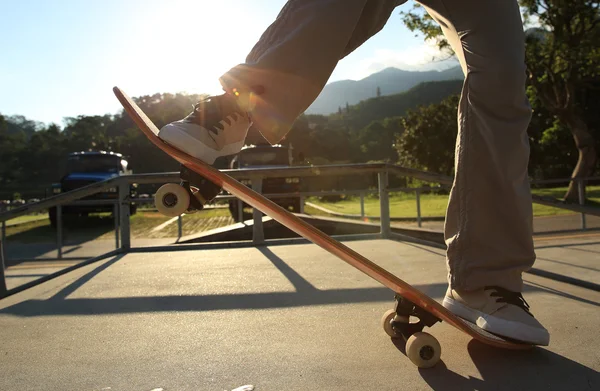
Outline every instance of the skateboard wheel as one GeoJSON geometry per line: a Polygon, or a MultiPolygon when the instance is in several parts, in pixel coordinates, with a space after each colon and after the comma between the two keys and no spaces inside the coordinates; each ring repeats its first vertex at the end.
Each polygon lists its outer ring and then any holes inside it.
{"type": "Polygon", "coordinates": [[[437,339],[430,334],[425,332],[417,332],[409,337],[406,343],[406,353],[409,359],[419,368],[429,368],[435,365],[439,360],[441,356],[441,347],[437,339]]]}
{"type": "Polygon", "coordinates": [[[190,197],[186,189],[177,184],[170,183],[164,185],[159,188],[155,195],[155,205],[160,214],[171,217],[176,217],[184,213],[188,209],[190,202],[190,197]]]}
{"type": "Polygon", "coordinates": [[[385,332],[392,338],[399,338],[403,335],[395,330],[392,326],[392,321],[396,322],[396,325],[404,323],[408,324],[411,318],[398,315],[394,309],[390,309],[383,314],[382,321],[382,325],[385,332]]]}
{"type": "Polygon", "coordinates": [[[397,338],[401,336],[396,332],[392,326],[392,321],[396,315],[396,311],[393,309],[389,309],[391,310],[386,311],[383,316],[382,319],[382,325],[385,332],[392,338],[397,338]]]}

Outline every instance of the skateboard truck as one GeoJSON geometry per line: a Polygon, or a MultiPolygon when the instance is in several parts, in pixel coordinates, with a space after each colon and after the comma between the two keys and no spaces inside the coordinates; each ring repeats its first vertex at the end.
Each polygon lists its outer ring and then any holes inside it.
{"type": "Polygon", "coordinates": [[[214,199],[220,193],[221,188],[202,176],[182,165],[180,169],[180,177],[181,181],[179,184],[173,183],[169,183],[164,185],[159,188],[155,195],[155,205],[160,213],[172,217],[177,217],[184,213],[193,213],[202,210],[206,203],[214,199]]]}
{"type": "Polygon", "coordinates": [[[382,324],[385,332],[392,338],[402,338],[405,342],[405,353],[414,364],[422,368],[430,367],[434,365],[439,361],[441,354],[441,347],[437,339],[430,334],[423,331],[424,327],[430,327],[441,320],[427,311],[401,296],[396,294],[394,308],[386,312],[382,319],[382,324]],[[418,322],[411,322],[411,317],[418,319],[418,322]]]}
{"type": "Polygon", "coordinates": [[[422,332],[425,326],[430,327],[441,320],[428,312],[417,306],[400,295],[395,295],[395,306],[394,310],[396,314],[392,320],[391,318],[391,326],[397,334],[401,336],[406,340],[412,335],[418,332],[422,332]],[[415,323],[410,323],[410,316],[420,319],[415,323]]]}
{"type": "Polygon", "coordinates": [[[189,213],[202,210],[205,204],[213,199],[221,192],[221,188],[202,176],[182,165],[181,164],[180,171],[181,186],[188,191],[190,198],[190,203],[187,212],[189,213]],[[196,191],[192,190],[191,186],[196,189],[196,191]]]}

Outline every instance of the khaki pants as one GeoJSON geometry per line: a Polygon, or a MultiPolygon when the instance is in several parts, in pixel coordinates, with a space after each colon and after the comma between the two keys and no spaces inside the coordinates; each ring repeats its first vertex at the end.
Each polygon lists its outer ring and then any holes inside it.
{"type": "MultiPolygon", "coordinates": [[[[527,170],[529,151],[527,132],[531,111],[525,92],[524,34],[517,0],[420,0],[431,16],[439,23],[457,55],[465,75],[458,116],[459,131],[455,152],[455,177],[447,210],[445,228],[449,282],[454,289],[472,290],[491,285],[498,285],[514,291],[522,290],[522,272],[530,268],[535,260],[532,237],[532,206],[527,170]]],[[[394,10],[403,0],[290,0],[247,57],[246,63],[235,67],[221,77],[224,88],[253,89],[257,85],[265,88],[261,94],[252,98],[252,116],[254,123],[268,141],[275,144],[287,133],[295,120],[318,96],[339,60],[354,50],[383,27],[394,10]]]]}

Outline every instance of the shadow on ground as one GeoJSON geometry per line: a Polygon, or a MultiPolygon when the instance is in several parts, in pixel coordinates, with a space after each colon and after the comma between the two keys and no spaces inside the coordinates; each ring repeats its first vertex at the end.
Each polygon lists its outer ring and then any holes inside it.
{"type": "MultiPolygon", "coordinates": [[[[7,230],[5,266],[12,266],[20,263],[22,259],[32,260],[50,252],[56,251],[57,235],[56,229],[51,226],[48,220],[30,222],[7,230]]],[[[63,245],[71,247],[63,250],[63,256],[82,248],[83,243],[97,239],[109,232],[114,231],[114,220],[111,216],[94,215],[83,218],[71,216],[65,220],[63,231],[63,245]]]]}
{"type": "MultiPolygon", "coordinates": [[[[69,216],[65,216],[63,230],[63,239],[64,243],[75,244],[82,243],[96,238],[114,229],[115,227],[114,218],[109,215],[91,215],[86,217],[69,216]]],[[[43,220],[24,224],[13,228],[12,231],[7,231],[7,241],[11,242],[20,243],[55,242],[57,233],[57,230],[50,225],[49,220],[43,220]]]]}
{"type": "MultiPolygon", "coordinates": [[[[394,294],[384,287],[368,288],[319,290],[268,248],[262,247],[260,251],[296,288],[296,292],[276,292],[248,294],[199,295],[110,298],[86,298],[68,299],[71,294],[108,268],[121,260],[123,255],[114,257],[73,281],[47,300],[28,300],[3,309],[0,313],[28,317],[59,315],[89,315],[135,313],[234,310],[298,307],[316,305],[374,302],[392,302],[394,294]]],[[[514,351],[490,348],[472,339],[466,348],[481,378],[466,377],[450,370],[442,360],[435,368],[420,370],[420,375],[433,390],[478,390],[482,391],[506,389],[523,390],[539,389],[550,390],[569,390],[600,389],[600,377],[598,372],[543,348],[534,348],[528,351],[514,351]]],[[[526,283],[526,291],[541,291],[598,306],[600,303],[533,283],[526,283]]],[[[416,285],[416,288],[439,300],[445,294],[446,284],[416,285]]],[[[403,346],[396,341],[396,345],[402,352],[403,346]]]]}
{"type": "MultiPolygon", "coordinates": [[[[107,298],[85,298],[67,299],[70,294],[107,268],[121,259],[123,255],[117,256],[98,266],[93,270],[77,279],[47,300],[28,300],[0,310],[1,313],[27,317],[61,315],[90,315],[151,312],[239,310],[298,307],[317,305],[331,305],[347,303],[392,302],[395,294],[385,287],[318,290],[267,247],[258,247],[262,254],[292,283],[296,290],[292,292],[281,292],[211,295],[152,296],[107,298]]],[[[600,307],[598,302],[550,288],[536,283],[526,282],[524,292],[541,291],[600,307]]],[[[431,297],[441,299],[445,293],[448,286],[444,283],[424,285],[415,285],[415,287],[431,297]]]]}
{"type": "Polygon", "coordinates": [[[468,352],[482,378],[465,377],[448,369],[442,360],[433,368],[419,370],[422,377],[433,390],[458,390],[463,391],[476,390],[480,391],[505,390],[588,390],[600,389],[600,375],[594,370],[543,348],[537,347],[527,351],[515,351],[492,348],[472,339],[467,346],[468,352]]]}

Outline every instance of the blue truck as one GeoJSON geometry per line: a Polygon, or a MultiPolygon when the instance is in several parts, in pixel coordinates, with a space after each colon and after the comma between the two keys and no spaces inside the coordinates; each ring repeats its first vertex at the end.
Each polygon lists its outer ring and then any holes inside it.
{"type": "MultiPolygon", "coordinates": [[[[120,175],[133,173],[127,162],[121,153],[102,151],[71,152],[67,157],[65,174],[58,183],[52,184],[52,194],[57,194],[77,189],[90,184],[106,180],[120,175]]],[[[113,212],[114,204],[101,203],[97,204],[90,203],[83,205],[63,205],[62,214],[66,216],[86,216],[91,213],[113,212]]],[[[119,191],[116,187],[104,192],[96,193],[81,200],[117,200],[119,191]]],[[[49,216],[52,226],[56,227],[56,218],[57,212],[55,207],[49,209],[49,216]]],[[[135,185],[131,185],[130,192],[131,199],[136,197],[135,185]]],[[[137,208],[135,203],[131,203],[131,215],[135,214],[137,208]]]]}

